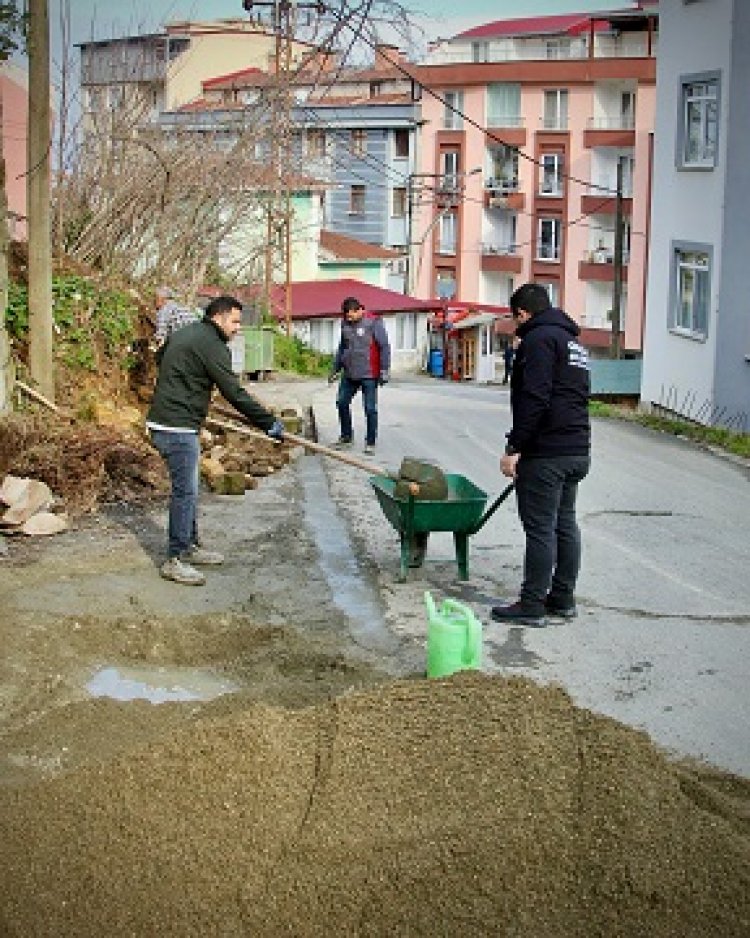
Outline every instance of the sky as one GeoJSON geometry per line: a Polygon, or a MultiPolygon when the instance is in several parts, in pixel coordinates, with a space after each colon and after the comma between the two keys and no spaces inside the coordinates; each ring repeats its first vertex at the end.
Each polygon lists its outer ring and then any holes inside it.
{"type": "MultiPolygon", "coordinates": [[[[141,32],[157,31],[170,19],[207,19],[245,16],[241,0],[135,0],[125,4],[120,0],[70,0],[71,40],[74,44],[92,39],[92,25],[95,38],[105,38],[141,32]]],[[[629,6],[629,0],[615,0],[609,3],[598,0],[459,0],[402,0],[402,4],[426,30],[429,39],[449,36],[468,28],[499,19],[545,14],[589,11],[629,6]],[[456,7],[461,8],[461,16],[456,15],[456,7]]],[[[60,0],[50,0],[50,18],[53,47],[59,47],[60,22],[60,0]]]]}

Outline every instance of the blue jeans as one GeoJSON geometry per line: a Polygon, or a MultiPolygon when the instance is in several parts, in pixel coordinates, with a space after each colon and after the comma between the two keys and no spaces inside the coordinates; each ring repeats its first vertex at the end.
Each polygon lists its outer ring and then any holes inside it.
{"type": "Polygon", "coordinates": [[[194,544],[198,543],[196,519],[199,484],[199,469],[200,447],[198,434],[187,432],[168,432],[151,428],[150,435],[154,446],[166,462],[170,476],[171,484],[168,530],[168,558],[178,557],[190,551],[194,544]]]}
{"type": "Polygon", "coordinates": [[[576,501],[578,484],[589,472],[589,456],[558,456],[521,458],[517,467],[516,492],[519,515],[526,537],[523,580],[520,596],[522,602],[537,607],[544,602],[548,594],[564,604],[572,601],[581,561],[581,540],[576,518],[576,501]]]}
{"type": "Polygon", "coordinates": [[[375,445],[378,428],[378,412],[377,399],[378,383],[375,378],[364,378],[359,381],[354,381],[343,375],[340,382],[337,398],[337,406],[339,417],[341,438],[351,440],[353,435],[350,403],[357,392],[361,387],[363,399],[363,404],[366,421],[366,444],[375,445]]]}

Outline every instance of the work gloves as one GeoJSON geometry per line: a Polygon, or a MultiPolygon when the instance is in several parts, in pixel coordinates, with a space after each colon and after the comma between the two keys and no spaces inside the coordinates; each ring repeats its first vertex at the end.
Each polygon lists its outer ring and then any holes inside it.
{"type": "Polygon", "coordinates": [[[390,376],[388,370],[384,370],[380,372],[379,381],[379,385],[382,386],[388,383],[390,376]]]}
{"type": "Polygon", "coordinates": [[[337,380],[339,376],[339,371],[333,371],[329,373],[327,381],[329,385],[333,384],[337,380]]]}
{"type": "Polygon", "coordinates": [[[275,420],[271,427],[266,432],[269,437],[279,442],[283,441],[285,428],[283,423],[279,420],[275,420]]]}

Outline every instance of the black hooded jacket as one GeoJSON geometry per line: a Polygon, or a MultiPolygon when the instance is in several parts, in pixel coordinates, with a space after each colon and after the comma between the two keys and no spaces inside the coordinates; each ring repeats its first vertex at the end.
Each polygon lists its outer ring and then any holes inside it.
{"type": "Polygon", "coordinates": [[[588,454],[590,446],[590,426],[588,408],[590,389],[590,375],[587,350],[576,341],[580,331],[576,323],[560,309],[550,308],[517,327],[517,334],[521,340],[515,359],[511,377],[512,428],[508,435],[508,451],[521,453],[525,457],[588,454]]]}

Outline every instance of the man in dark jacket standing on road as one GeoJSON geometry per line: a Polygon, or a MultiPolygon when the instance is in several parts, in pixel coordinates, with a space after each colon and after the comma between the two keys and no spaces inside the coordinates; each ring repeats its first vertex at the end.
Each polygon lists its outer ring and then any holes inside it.
{"type": "Polygon", "coordinates": [[[508,434],[506,451],[501,460],[501,472],[515,481],[518,509],[526,538],[523,581],[519,600],[509,605],[492,607],[491,615],[494,620],[537,626],[543,625],[545,614],[566,618],[577,615],[574,592],[580,566],[581,545],[575,510],[578,484],[588,473],[590,461],[590,426],[588,408],[590,377],[587,351],[578,343],[579,327],[561,310],[552,307],[546,290],[539,284],[525,283],[510,298],[511,311],[518,324],[516,334],[520,340],[511,377],[512,428],[508,434]]]}
{"type": "Polygon", "coordinates": [[[337,405],[340,427],[340,436],[336,445],[340,448],[349,448],[353,441],[351,402],[357,391],[361,389],[366,422],[366,431],[364,451],[368,455],[374,452],[378,429],[378,387],[388,382],[390,365],[390,346],[387,334],[381,319],[366,312],[359,301],[352,296],[342,302],[343,317],[340,342],[335,357],[329,382],[333,382],[340,371],[343,371],[337,397],[337,405]]]}
{"type": "Polygon", "coordinates": [[[276,440],[283,439],[283,425],[242,388],[236,374],[232,371],[230,353],[227,344],[240,330],[241,304],[234,297],[220,296],[207,306],[203,320],[181,328],[170,336],[161,350],[157,383],[146,423],[154,445],[166,462],[170,474],[171,486],[168,532],[168,558],[161,568],[161,576],[185,585],[202,585],[206,579],[196,567],[222,564],[224,558],[217,552],[204,549],[198,542],[196,519],[199,479],[199,431],[207,415],[213,388],[217,387],[227,401],[254,424],[276,440]]]}

